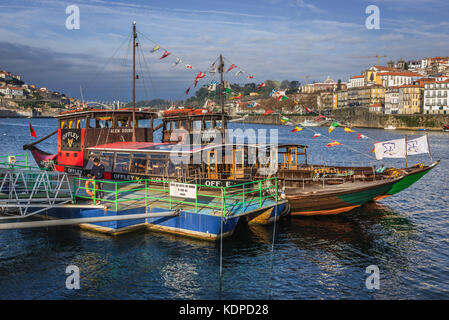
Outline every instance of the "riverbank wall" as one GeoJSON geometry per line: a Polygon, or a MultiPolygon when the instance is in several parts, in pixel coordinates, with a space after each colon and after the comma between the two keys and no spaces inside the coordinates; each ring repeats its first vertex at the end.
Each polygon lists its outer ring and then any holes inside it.
{"type": "MultiPolygon", "coordinates": [[[[449,124],[449,115],[426,115],[422,114],[406,115],[387,115],[372,113],[363,108],[346,108],[348,109],[334,110],[326,116],[353,127],[368,128],[384,128],[391,125],[398,129],[411,130],[416,130],[426,128],[437,131],[441,131],[444,124],[449,124]]],[[[238,122],[281,125],[279,114],[261,115],[248,114],[243,121],[235,121],[238,122]]],[[[291,123],[301,123],[306,120],[316,119],[316,116],[294,115],[288,115],[284,115],[289,118],[291,123]]]]}

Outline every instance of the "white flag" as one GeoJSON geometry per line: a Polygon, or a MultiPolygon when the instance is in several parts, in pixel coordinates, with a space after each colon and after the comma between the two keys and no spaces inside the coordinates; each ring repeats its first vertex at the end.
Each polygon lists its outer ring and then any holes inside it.
{"type": "Polygon", "coordinates": [[[407,155],[414,155],[426,153],[429,153],[429,149],[427,137],[423,136],[412,140],[408,140],[407,143],[407,155]]]}
{"type": "Polygon", "coordinates": [[[377,160],[381,160],[384,158],[405,158],[406,154],[405,138],[401,139],[393,140],[382,142],[380,142],[375,144],[375,150],[376,158],[377,160]]]}

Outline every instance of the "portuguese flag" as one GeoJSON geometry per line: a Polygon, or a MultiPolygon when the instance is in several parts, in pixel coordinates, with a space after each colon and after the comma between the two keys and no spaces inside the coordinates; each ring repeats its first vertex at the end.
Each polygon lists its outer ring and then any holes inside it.
{"type": "Polygon", "coordinates": [[[29,125],[30,135],[35,138],[37,137],[36,133],[31,124],[31,122],[29,119],[29,125]]]}
{"type": "Polygon", "coordinates": [[[287,98],[289,97],[285,96],[282,95],[278,97],[277,100],[279,101],[283,101],[289,99],[287,98]]]}
{"type": "Polygon", "coordinates": [[[290,119],[284,116],[283,115],[280,119],[280,121],[284,123],[285,122],[290,121],[290,119]]]}

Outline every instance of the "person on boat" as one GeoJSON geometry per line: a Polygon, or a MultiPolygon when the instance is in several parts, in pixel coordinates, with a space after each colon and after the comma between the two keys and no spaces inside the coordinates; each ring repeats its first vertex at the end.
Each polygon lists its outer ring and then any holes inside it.
{"type": "Polygon", "coordinates": [[[379,167],[376,171],[376,173],[383,173],[385,171],[386,167],[385,168],[384,164],[382,164],[381,167],[379,167]]]}
{"type": "MultiPolygon", "coordinates": [[[[93,166],[88,177],[93,178],[96,180],[102,180],[104,177],[105,168],[98,158],[93,159],[93,166]]],[[[96,181],[95,184],[95,189],[98,190],[103,190],[103,184],[102,182],[98,182],[96,181]]],[[[101,200],[104,196],[104,192],[102,191],[97,191],[95,197],[96,198],[101,200]]]]}

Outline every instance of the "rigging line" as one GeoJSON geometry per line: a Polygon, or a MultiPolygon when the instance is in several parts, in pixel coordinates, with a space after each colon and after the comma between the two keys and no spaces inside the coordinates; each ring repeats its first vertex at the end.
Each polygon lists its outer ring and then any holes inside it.
{"type": "Polygon", "coordinates": [[[121,62],[121,67],[123,67],[124,72],[120,72],[119,78],[120,84],[116,92],[117,96],[118,101],[119,100],[120,94],[128,87],[123,87],[120,83],[127,83],[127,66],[127,62],[129,59],[130,52],[132,40],[132,36],[130,36],[129,39],[126,51],[121,62]]]}
{"type": "Polygon", "coordinates": [[[117,49],[113,52],[112,56],[108,59],[106,63],[103,67],[102,69],[98,70],[96,74],[92,80],[85,86],[85,90],[90,87],[91,84],[96,81],[99,75],[105,70],[107,66],[111,61],[117,53],[123,46],[127,41],[129,39],[131,39],[131,36],[127,36],[117,49]]]}
{"type": "Polygon", "coordinates": [[[149,95],[146,84],[144,75],[143,74],[144,73],[141,61],[141,59],[143,59],[142,55],[142,51],[139,46],[137,52],[138,50],[138,63],[140,68],[142,72],[143,73],[141,75],[144,89],[145,95],[146,100],[148,100],[149,95]],[[140,54],[140,58],[139,56],[140,54]]]}

